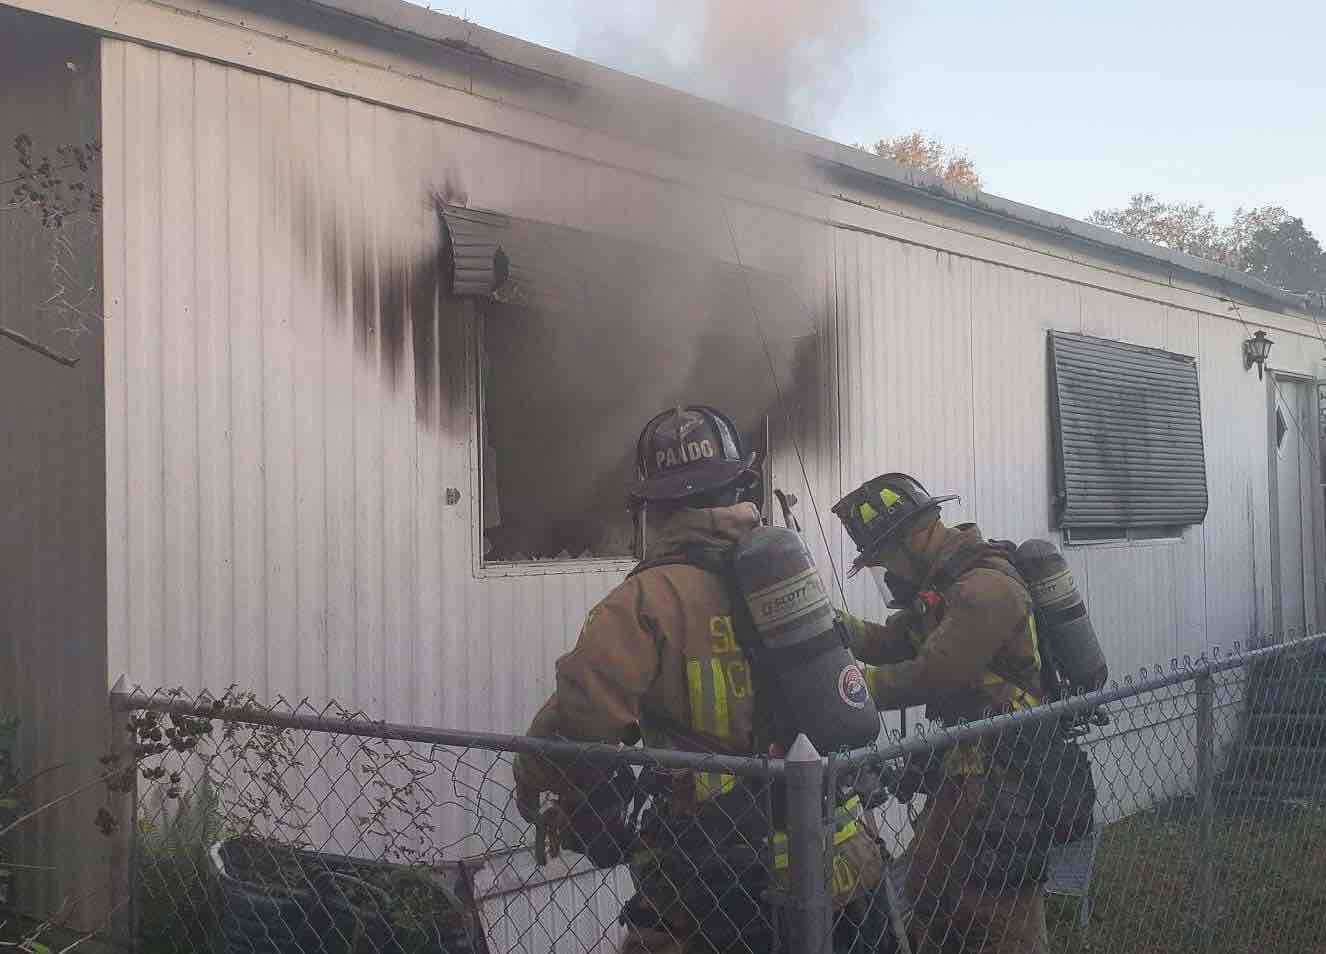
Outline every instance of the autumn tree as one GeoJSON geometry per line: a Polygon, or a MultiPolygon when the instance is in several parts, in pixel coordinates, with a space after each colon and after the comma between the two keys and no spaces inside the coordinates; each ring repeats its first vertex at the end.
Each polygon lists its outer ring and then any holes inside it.
{"type": "Polygon", "coordinates": [[[1219,223],[1213,212],[1200,203],[1164,202],[1149,193],[1134,194],[1126,208],[1096,211],[1088,218],[1088,222],[1158,245],[1219,263],[1255,276],[1278,287],[1300,292],[1326,292],[1326,254],[1301,219],[1290,216],[1282,206],[1268,206],[1249,209],[1239,208],[1228,223],[1219,223]]]}
{"type": "Polygon", "coordinates": [[[1216,220],[1214,214],[1201,203],[1163,202],[1150,194],[1134,194],[1127,208],[1095,211],[1087,218],[1090,223],[1173,250],[1234,266],[1232,250],[1224,229],[1216,220]]]}
{"type": "Polygon", "coordinates": [[[891,138],[879,140],[867,150],[878,156],[890,159],[904,166],[931,174],[954,186],[976,190],[981,188],[982,182],[971,159],[964,153],[948,147],[940,140],[917,131],[891,138]]]}

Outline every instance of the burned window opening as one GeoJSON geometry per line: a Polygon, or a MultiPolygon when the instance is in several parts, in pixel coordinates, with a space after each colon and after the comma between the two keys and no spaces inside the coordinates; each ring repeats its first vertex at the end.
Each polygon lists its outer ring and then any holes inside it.
{"type": "MultiPolygon", "coordinates": [[[[668,380],[659,365],[634,367],[630,350],[618,344],[596,359],[594,346],[585,336],[567,332],[566,316],[490,301],[483,306],[478,336],[479,436],[483,565],[595,560],[635,560],[641,557],[641,542],[625,497],[635,477],[634,449],[640,427],[660,409],[682,403],[705,403],[733,410],[745,444],[762,461],[767,460],[769,400],[736,395],[742,377],[723,378],[716,367],[739,345],[733,340],[712,348],[695,372],[668,380]]],[[[748,388],[755,395],[764,388],[748,388]]]]}
{"type": "MultiPolygon", "coordinates": [[[[640,559],[642,545],[626,502],[627,489],[635,477],[634,447],[639,428],[661,408],[686,401],[716,403],[713,396],[683,397],[690,380],[677,380],[666,398],[652,396],[653,388],[632,388],[633,373],[614,352],[615,373],[566,367],[568,354],[592,355],[593,346],[581,336],[566,331],[567,316],[490,301],[484,305],[478,338],[478,377],[480,392],[479,444],[482,506],[482,559],[486,565],[558,561],[640,559]]],[[[767,426],[761,414],[753,423],[749,412],[743,415],[743,441],[764,460],[767,426]]]]}
{"type": "Polygon", "coordinates": [[[785,278],[623,239],[485,213],[447,210],[444,219],[457,275],[450,288],[471,287],[476,305],[477,464],[482,502],[476,517],[480,565],[638,559],[641,545],[625,498],[635,476],[634,450],[640,427],[660,410],[681,404],[709,404],[733,418],[749,448],[762,455],[777,393],[769,363],[772,356],[792,408],[812,406],[816,377],[815,321],[785,278]],[[763,335],[752,324],[752,307],[759,311],[763,335]]]}

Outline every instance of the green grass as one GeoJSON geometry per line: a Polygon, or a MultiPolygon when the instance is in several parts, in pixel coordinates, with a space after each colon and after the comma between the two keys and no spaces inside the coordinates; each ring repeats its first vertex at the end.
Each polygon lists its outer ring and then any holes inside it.
{"type": "Polygon", "coordinates": [[[1050,898],[1048,916],[1054,954],[1108,954],[1174,954],[1203,951],[1219,954],[1303,954],[1326,951],[1326,807],[1295,810],[1284,809],[1277,818],[1217,816],[1212,825],[1212,944],[1205,949],[1197,942],[1199,820],[1189,813],[1142,813],[1109,826],[1104,835],[1093,878],[1094,911],[1087,930],[1076,928],[1077,898],[1050,898]]]}

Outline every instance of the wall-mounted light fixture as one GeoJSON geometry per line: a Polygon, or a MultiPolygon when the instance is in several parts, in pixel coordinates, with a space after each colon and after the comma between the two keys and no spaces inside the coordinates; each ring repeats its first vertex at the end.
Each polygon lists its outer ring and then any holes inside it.
{"type": "Polygon", "coordinates": [[[1245,366],[1245,370],[1249,370],[1253,365],[1257,366],[1259,381],[1263,376],[1263,369],[1272,347],[1274,341],[1266,336],[1265,332],[1259,330],[1250,338],[1243,342],[1243,350],[1245,366]]]}

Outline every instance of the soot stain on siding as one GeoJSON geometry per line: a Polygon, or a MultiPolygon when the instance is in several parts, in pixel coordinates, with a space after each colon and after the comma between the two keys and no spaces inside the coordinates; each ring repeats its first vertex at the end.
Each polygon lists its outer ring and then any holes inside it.
{"type": "Polygon", "coordinates": [[[307,185],[297,185],[292,191],[289,221],[305,274],[322,285],[324,319],[337,329],[345,329],[347,310],[356,359],[379,372],[382,383],[394,393],[407,386],[407,368],[413,369],[413,400],[417,422],[430,427],[441,423],[437,406],[441,339],[459,341],[459,335],[439,326],[439,321],[455,322],[459,314],[455,309],[439,308],[439,295],[444,295],[443,234],[440,219],[431,241],[410,252],[382,237],[338,198],[331,196],[320,197],[307,185]]]}
{"type": "Polygon", "coordinates": [[[344,327],[344,311],[347,300],[347,254],[343,220],[339,209],[332,207],[328,211],[323,230],[322,280],[330,306],[330,313],[336,327],[344,327]]]}
{"type": "Polygon", "coordinates": [[[438,256],[429,256],[412,270],[410,277],[409,311],[413,345],[415,380],[415,404],[420,423],[431,426],[435,419],[435,407],[436,364],[439,359],[434,350],[437,342],[435,309],[440,281],[438,256]]]}
{"type": "Polygon", "coordinates": [[[360,237],[356,236],[357,244],[352,253],[352,312],[353,330],[356,354],[363,360],[376,361],[375,336],[375,317],[373,307],[377,299],[375,286],[376,270],[371,256],[373,250],[369,244],[360,237]]]}
{"type": "Polygon", "coordinates": [[[393,390],[399,388],[404,354],[406,317],[405,310],[408,277],[404,261],[387,250],[383,250],[386,254],[380,255],[378,272],[379,282],[378,286],[381,363],[382,372],[386,381],[393,390]]]}

